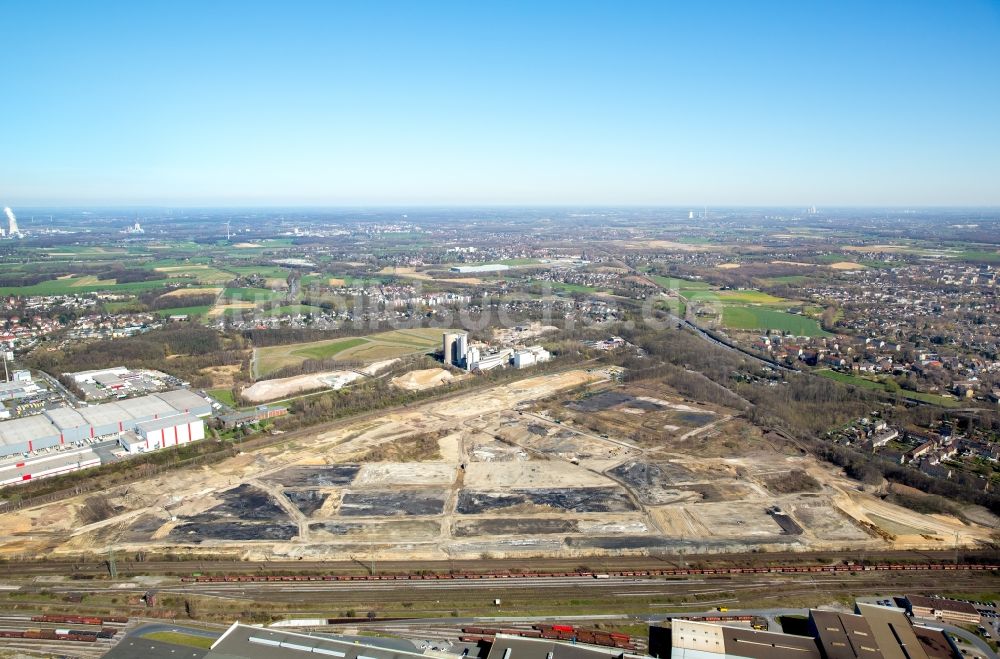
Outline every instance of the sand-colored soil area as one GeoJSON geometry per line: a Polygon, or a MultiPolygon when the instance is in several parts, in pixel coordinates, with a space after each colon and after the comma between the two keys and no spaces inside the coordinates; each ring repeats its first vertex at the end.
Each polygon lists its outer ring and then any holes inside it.
{"type": "Polygon", "coordinates": [[[182,298],[187,297],[209,295],[207,294],[217,295],[221,293],[223,289],[220,287],[201,287],[199,288],[182,288],[171,291],[160,296],[162,298],[182,298]]]}
{"type": "Polygon", "coordinates": [[[107,556],[107,552],[168,551],[179,556],[210,556],[252,560],[302,558],[320,559],[376,551],[383,559],[474,559],[486,553],[497,557],[618,555],[682,551],[689,555],[709,552],[917,548],[940,549],[974,544],[989,540],[991,529],[944,516],[921,515],[866,494],[838,469],[805,456],[782,440],[751,426],[731,410],[692,404],[664,385],[616,384],[608,371],[581,369],[526,378],[474,392],[344,422],[314,432],[289,433],[272,445],[209,465],[170,470],[96,495],[90,493],[0,516],[0,556],[107,556]],[[781,483],[794,471],[804,486],[788,493],[781,483]],[[665,419],[673,419],[677,432],[660,431],[665,419]],[[587,423],[605,424],[596,432],[587,423]]]}
{"type": "Polygon", "coordinates": [[[393,378],[391,381],[394,386],[411,391],[418,391],[436,387],[450,383],[464,376],[455,376],[452,372],[442,368],[415,370],[393,378]]]}
{"type": "Polygon", "coordinates": [[[276,379],[261,380],[246,388],[241,392],[243,397],[252,402],[257,403],[265,402],[289,397],[305,391],[326,388],[339,388],[364,377],[359,373],[352,371],[326,371],[315,373],[276,379]]]}
{"type": "Polygon", "coordinates": [[[228,311],[252,311],[256,306],[253,302],[245,301],[235,301],[225,304],[217,305],[212,308],[209,313],[209,317],[218,317],[224,314],[228,311]]]}

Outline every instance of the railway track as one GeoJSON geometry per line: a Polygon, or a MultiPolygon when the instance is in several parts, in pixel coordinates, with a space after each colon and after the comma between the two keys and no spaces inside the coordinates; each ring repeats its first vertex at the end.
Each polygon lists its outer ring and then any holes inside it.
{"type": "MultiPolygon", "coordinates": [[[[512,573],[567,572],[593,572],[648,571],[690,568],[753,568],[777,566],[827,566],[845,563],[947,564],[956,562],[956,551],[927,551],[905,550],[857,551],[779,552],[756,554],[713,554],[709,555],[542,558],[523,560],[503,559],[408,561],[379,561],[377,576],[432,573],[479,573],[502,572],[512,573]]],[[[288,574],[305,575],[316,573],[331,575],[370,576],[370,566],[351,561],[250,561],[219,559],[153,560],[135,561],[119,554],[116,567],[121,578],[147,575],[190,576],[194,573],[235,575],[242,574],[288,574]]],[[[9,574],[28,576],[57,575],[81,578],[91,578],[108,575],[107,561],[82,558],[78,560],[2,561],[0,567],[10,568],[9,574]]],[[[1000,565],[1000,551],[962,551],[960,564],[983,564],[1000,565]]]]}

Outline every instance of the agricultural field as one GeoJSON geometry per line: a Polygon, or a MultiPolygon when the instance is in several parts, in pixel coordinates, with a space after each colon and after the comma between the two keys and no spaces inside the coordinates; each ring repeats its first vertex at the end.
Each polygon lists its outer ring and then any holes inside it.
{"type": "Polygon", "coordinates": [[[249,302],[267,302],[284,299],[285,293],[261,288],[226,288],[223,292],[223,296],[226,300],[249,302]]]}
{"type": "Polygon", "coordinates": [[[338,360],[372,362],[386,359],[390,359],[417,352],[425,352],[440,346],[442,334],[447,330],[428,328],[419,328],[406,330],[398,330],[360,337],[347,337],[314,342],[259,348],[256,352],[258,377],[264,377],[280,369],[297,365],[308,359],[322,360],[334,358],[338,360]]]}
{"type": "Polygon", "coordinates": [[[710,290],[714,287],[705,282],[684,279],[673,277],[667,277],[659,275],[647,275],[647,277],[659,285],[665,288],[678,291],[681,295],[685,295],[689,292],[694,291],[710,290]]]}
{"type": "Polygon", "coordinates": [[[0,295],[35,296],[66,295],[102,291],[108,291],[120,293],[136,292],[164,287],[169,280],[157,280],[119,284],[114,280],[99,280],[93,276],[72,276],[38,283],[30,286],[10,287],[0,287],[0,295]]]}
{"type": "Polygon", "coordinates": [[[283,279],[287,278],[290,270],[279,266],[253,265],[249,266],[226,266],[226,270],[242,276],[247,276],[256,274],[266,278],[279,278],[283,279]]]}
{"type": "Polygon", "coordinates": [[[805,316],[760,307],[748,306],[728,306],[723,307],[723,323],[728,329],[751,330],[776,330],[790,333],[796,336],[804,336],[815,337],[832,335],[822,329],[817,321],[805,316]]]}
{"type": "Polygon", "coordinates": [[[747,304],[770,305],[781,305],[786,306],[793,303],[789,300],[777,297],[760,291],[748,290],[713,290],[709,289],[687,290],[682,289],[681,294],[688,298],[690,302],[718,302],[724,304],[747,304]]]}
{"type": "Polygon", "coordinates": [[[225,283],[233,279],[233,274],[208,265],[200,264],[181,265],[156,267],[155,271],[165,274],[167,278],[185,280],[207,285],[225,283]]]}
{"type": "Polygon", "coordinates": [[[212,305],[199,305],[195,306],[184,306],[172,308],[159,309],[154,312],[161,317],[167,317],[175,315],[187,315],[193,318],[207,316],[213,308],[212,305]]]}

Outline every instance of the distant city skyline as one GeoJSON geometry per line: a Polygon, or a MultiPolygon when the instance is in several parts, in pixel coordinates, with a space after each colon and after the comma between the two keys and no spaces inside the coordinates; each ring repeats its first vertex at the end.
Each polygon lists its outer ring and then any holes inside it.
{"type": "Polygon", "coordinates": [[[711,3],[507,3],[491,6],[444,2],[420,3],[9,3],[3,8],[4,56],[0,62],[0,208],[76,206],[657,206],[701,208],[708,206],[1000,206],[1000,76],[1000,3],[988,0],[953,2],[711,3]]]}

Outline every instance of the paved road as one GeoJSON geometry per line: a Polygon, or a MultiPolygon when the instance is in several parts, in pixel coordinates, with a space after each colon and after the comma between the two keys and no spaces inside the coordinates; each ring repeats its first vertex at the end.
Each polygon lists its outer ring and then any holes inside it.
{"type": "Polygon", "coordinates": [[[109,440],[90,445],[91,449],[97,454],[100,459],[102,464],[107,464],[119,460],[111,453],[119,448],[118,440],[109,440]]]}

